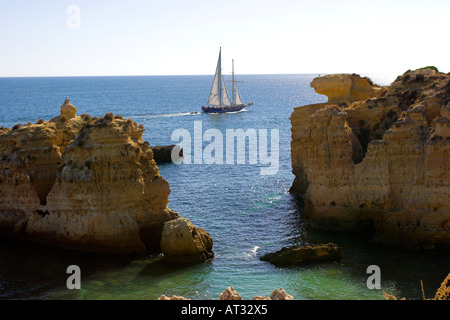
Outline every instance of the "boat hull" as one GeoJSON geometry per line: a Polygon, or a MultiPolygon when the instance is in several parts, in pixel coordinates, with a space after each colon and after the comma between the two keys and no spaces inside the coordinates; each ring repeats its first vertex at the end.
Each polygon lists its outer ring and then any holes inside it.
{"type": "Polygon", "coordinates": [[[221,113],[236,112],[241,110],[251,105],[251,103],[246,105],[240,104],[242,105],[224,106],[217,107],[211,106],[202,106],[202,111],[205,113],[221,113]]]}

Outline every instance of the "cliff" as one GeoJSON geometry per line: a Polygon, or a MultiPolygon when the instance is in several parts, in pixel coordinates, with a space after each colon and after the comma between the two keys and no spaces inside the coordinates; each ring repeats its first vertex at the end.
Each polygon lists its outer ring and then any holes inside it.
{"type": "Polygon", "coordinates": [[[314,227],[327,230],[351,232],[373,232],[377,241],[392,245],[420,248],[450,249],[450,210],[449,206],[450,186],[449,161],[450,139],[449,121],[450,117],[450,75],[437,72],[431,68],[406,72],[387,87],[379,87],[372,84],[370,80],[354,75],[331,75],[314,79],[310,85],[319,93],[329,94],[329,102],[325,103],[294,108],[291,118],[292,130],[291,152],[292,156],[292,167],[295,178],[291,191],[302,196],[305,202],[305,215],[314,227]]]}
{"type": "Polygon", "coordinates": [[[170,190],[168,182],[161,177],[148,142],[142,141],[143,126],[110,113],[101,118],[92,118],[88,115],[76,116],[76,109],[67,99],[61,107],[61,115],[50,120],[4,129],[0,133],[0,232],[14,235],[20,238],[77,250],[119,254],[145,254],[152,251],[160,251],[160,241],[164,223],[179,217],[177,213],[167,207],[170,190]]]}

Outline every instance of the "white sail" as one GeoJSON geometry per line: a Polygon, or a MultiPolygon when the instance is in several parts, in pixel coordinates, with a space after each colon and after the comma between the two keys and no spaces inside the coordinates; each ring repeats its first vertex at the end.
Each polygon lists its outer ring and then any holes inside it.
{"type": "Polygon", "coordinates": [[[215,75],[208,102],[208,105],[213,105],[220,106],[220,101],[218,85],[219,85],[218,81],[218,77],[216,73],[216,77],[215,75]]]}
{"type": "Polygon", "coordinates": [[[216,71],[213,82],[208,101],[207,105],[213,105],[220,106],[221,104],[219,93],[220,91],[219,87],[220,87],[219,79],[220,62],[220,53],[219,56],[219,60],[217,66],[216,71]]]}
{"type": "Polygon", "coordinates": [[[222,104],[226,106],[230,106],[231,104],[230,100],[228,96],[228,91],[226,87],[225,81],[222,75],[222,82],[223,86],[222,91],[222,104]]]}
{"type": "Polygon", "coordinates": [[[235,84],[235,104],[238,105],[244,104],[241,99],[241,98],[238,88],[237,84],[235,84]]]}

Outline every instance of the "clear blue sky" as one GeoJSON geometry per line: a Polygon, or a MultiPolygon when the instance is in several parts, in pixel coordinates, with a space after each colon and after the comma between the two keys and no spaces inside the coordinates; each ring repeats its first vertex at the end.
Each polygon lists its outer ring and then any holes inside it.
{"type": "Polygon", "coordinates": [[[237,74],[282,73],[361,73],[386,72],[400,74],[407,70],[435,64],[443,72],[450,72],[450,45],[449,34],[450,0],[409,1],[319,0],[156,0],[88,0],[84,1],[44,0],[0,0],[0,76],[128,75],[191,74],[213,74],[219,49],[222,46],[225,72],[230,72],[231,58],[235,59],[237,74]],[[66,8],[75,4],[80,10],[80,29],[68,29],[67,20],[71,17],[66,8]]]}

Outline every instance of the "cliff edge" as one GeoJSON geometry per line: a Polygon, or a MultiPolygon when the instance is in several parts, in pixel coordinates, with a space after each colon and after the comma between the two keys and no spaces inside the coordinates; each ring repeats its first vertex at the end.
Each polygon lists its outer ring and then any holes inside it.
{"type": "Polygon", "coordinates": [[[327,230],[351,232],[373,232],[376,240],[387,244],[413,248],[450,249],[450,175],[449,166],[450,136],[449,124],[450,114],[450,75],[440,73],[430,67],[413,71],[408,71],[386,87],[375,86],[369,79],[354,75],[330,75],[314,79],[311,85],[317,92],[328,95],[328,103],[296,107],[291,115],[292,133],[291,149],[292,167],[295,179],[290,192],[302,196],[305,202],[304,214],[314,227],[327,230]]]}
{"type": "Polygon", "coordinates": [[[77,250],[116,254],[144,254],[160,250],[161,235],[165,222],[178,218],[178,214],[167,207],[170,190],[168,182],[160,175],[148,143],[142,140],[143,127],[130,119],[126,120],[109,112],[102,118],[92,118],[88,115],[77,116],[75,108],[67,98],[62,106],[60,115],[48,121],[39,120],[36,124],[17,125],[10,129],[2,128],[0,134],[0,233],[12,234],[20,238],[77,250]]]}

